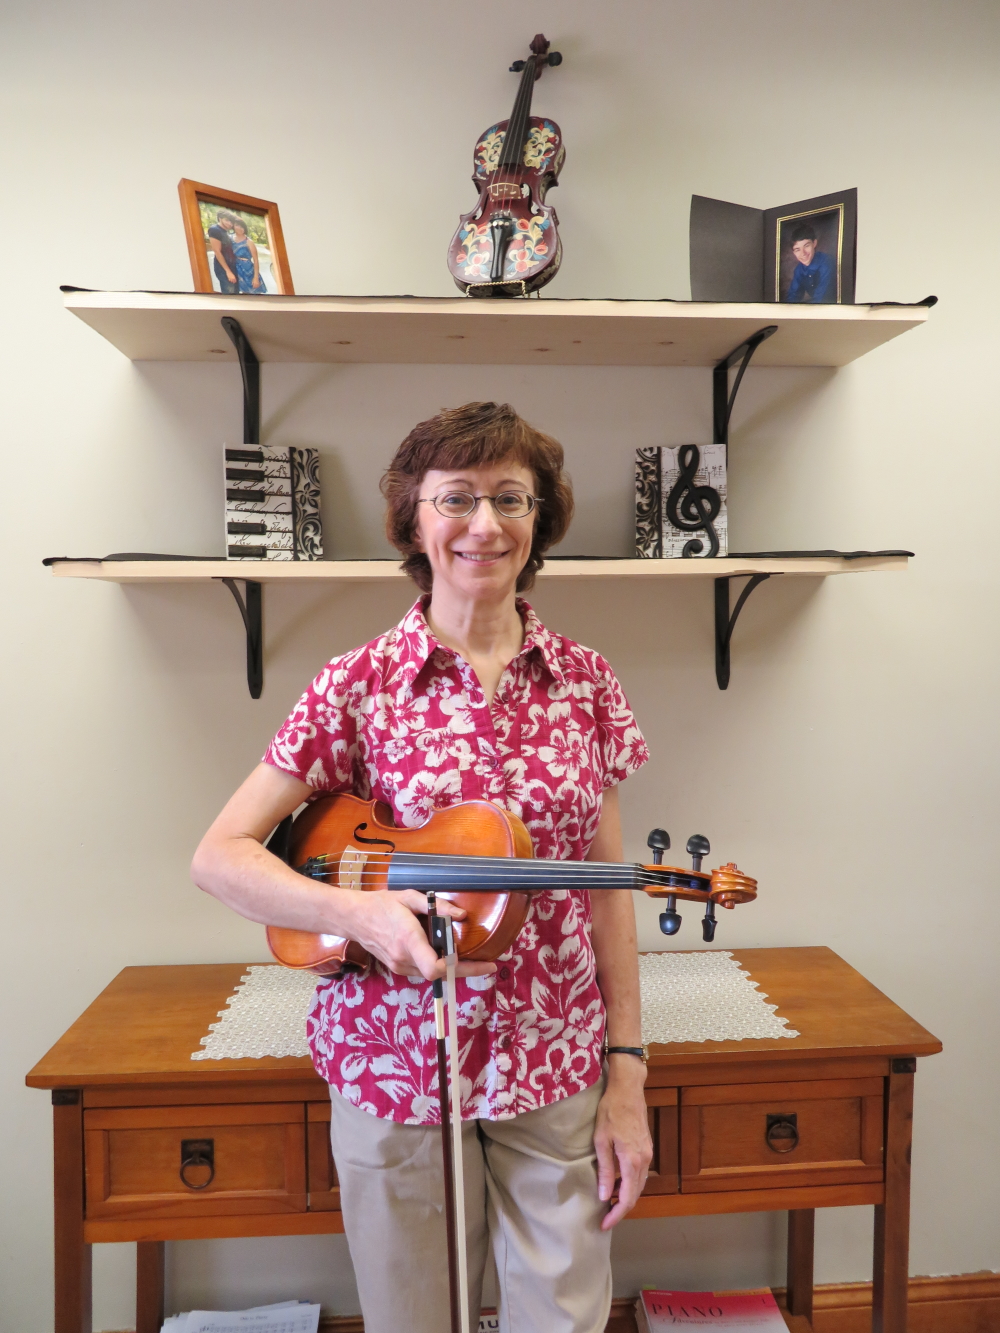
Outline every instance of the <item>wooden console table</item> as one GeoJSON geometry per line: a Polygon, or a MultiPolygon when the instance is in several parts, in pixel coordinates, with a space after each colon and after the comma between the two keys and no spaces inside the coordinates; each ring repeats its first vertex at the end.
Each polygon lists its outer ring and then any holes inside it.
{"type": "MultiPolygon", "coordinates": [[[[343,1228],[328,1135],[328,1091],[305,1058],[191,1062],[191,1055],[245,972],[244,964],[129,967],[121,972],[27,1076],[28,1086],[52,1090],[54,1130],[55,1258],[55,1333],[91,1333],[91,1245],[104,1242],[137,1241],[137,1333],[158,1333],[163,1314],[163,1245],[166,1240],[342,1232],[343,1228]]],[[[788,1210],[788,1307],[800,1327],[811,1327],[814,1209],[871,1203],[875,1211],[874,1333],[906,1333],[911,1125],[915,1057],[939,1052],[942,1044],[831,951],[823,947],[737,950],[735,955],[800,1037],[652,1046],[646,1094],[655,1154],[647,1188],[632,1217],[788,1210]]]]}

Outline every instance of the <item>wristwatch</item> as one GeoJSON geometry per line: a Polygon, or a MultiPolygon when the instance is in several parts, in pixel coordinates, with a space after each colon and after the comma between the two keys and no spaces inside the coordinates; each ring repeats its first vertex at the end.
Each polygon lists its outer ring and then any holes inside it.
{"type": "Polygon", "coordinates": [[[627,1046],[605,1046],[605,1055],[621,1053],[631,1055],[637,1058],[645,1065],[647,1062],[647,1056],[645,1047],[641,1046],[637,1047],[627,1046]]]}

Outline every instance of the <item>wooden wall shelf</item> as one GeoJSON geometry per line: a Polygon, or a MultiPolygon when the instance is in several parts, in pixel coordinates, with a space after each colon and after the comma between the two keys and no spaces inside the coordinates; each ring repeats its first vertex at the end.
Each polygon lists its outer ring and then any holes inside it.
{"type": "Polygon", "coordinates": [[[765,324],[778,329],[754,358],[757,366],[842,366],[928,319],[927,306],[807,305],[610,300],[509,300],[405,297],[243,296],[146,292],[114,293],[64,289],[66,307],[132,360],[236,362],[236,351],[219,327],[222,316],[236,316],[260,361],[303,363],[623,365],[636,366],[713,366],[765,324]]]}
{"type": "MultiPolygon", "coordinates": [[[[360,583],[405,579],[397,560],[323,560],[312,562],[237,560],[173,560],[51,559],[46,561],[57,578],[85,579],[124,584],[157,584],[223,582],[237,603],[246,631],[247,682],[252,698],[259,698],[263,687],[263,623],[262,588],[263,583],[360,583]],[[237,580],[244,583],[242,595],[237,586],[237,580]]],[[[645,582],[684,579],[713,580],[714,595],[716,679],[720,689],[727,689],[730,677],[730,643],[737,620],[752,590],[773,576],[822,577],[833,574],[900,571],[908,565],[908,552],[871,552],[850,555],[822,553],[796,557],[772,558],[755,556],[708,559],[551,559],[537,575],[543,582],[561,578],[586,579],[640,579],[645,582]],[[733,577],[748,579],[731,610],[730,582],[733,577]]]]}
{"type": "MultiPolygon", "coordinates": [[[[271,583],[363,582],[406,579],[397,560],[322,560],[309,562],[240,560],[154,561],[65,560],[56,560],[50,565],[54,577],[97,580],[122,584],[143,583],[199,583],[226,578],[271,583]]],[[[874,555],[851,559],[840,556],[782,559],[746,558],[666,560],[634,559],[549,560],[537,577],[542,581],[561,578],[611,579],[616,578],[653,580],[750,576],[758,574],[820,577],[834,574],[901,571],[909,565],[907,555],[874,555]]]]}
{"type": "MultiPolygon", "coordinates": [[[[509,364],[713,367],[713,441],[726,444],[735,396],[752,357],[759,366],[840,367],[926,320],[930,304],[865,306],[606,300],[512,300],[399,297],[251,296],[150,292],[112,293],[63,288],[66,307],[134,361],[238,361],[243,379],[244,443],[260,443],[260,362],[420,364],[509,364]]],[[[248,689],[258,699],[263,687],[262,583],[402,579],[396,560],[314,562],[48,560],[56,577],[94,579],[123,584],[223,581],[235,599],[246,629],[248,689]]],[[[552,560],[541,578],[711,578],[714,583],[716,679],[723,690],[730,680],[730,643],[737,619],[753,589],[774,575],[815,576],[906,568],[905,552],[866,553],[859,560],[817,551],[807,559],[552,560]],[[748,579],[730,610],[730,580],[736,576],[748,579]]]]}

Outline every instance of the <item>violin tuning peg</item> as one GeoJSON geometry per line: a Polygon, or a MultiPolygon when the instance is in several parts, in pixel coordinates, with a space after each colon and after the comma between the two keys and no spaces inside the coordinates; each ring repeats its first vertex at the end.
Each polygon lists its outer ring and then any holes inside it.
{"type": "Polygon", "coordinates": [[[711,847],[708,839],[702,835],[692,835],[686,845],[686,851],[693,858],[692,867],[694,871],[700,871],[703,857],[710,853],[711,847]]]}
{"type": "Polygon", "coordinates": [[[662,829],[653,829],[647,839],[647,845],[653,852],[653,862],[657,865],[662,864],[663,853],[671,847],[669,832],[662,829]]]}
{"type": "Polygon", "coordinates": [[[659,914],[659,923],[661,931],[668,936],[675,935],[680,929],[682,922],[682,918],[675,908],[673,898],[668,898],[668,908],[659,914]]]}
{"type": "Polygon", "coordinates": [[[509,68],[509,72],[516,72],[518,73],[523,72],[526,64],[526,60],[515,60],[509,68]]]}
{"type": "Polygon", "coordinates": [[[560,52],[550,52],[547,59],[548,65],[554,67],[560,65],[564,59],[560,52]]]}
{"type": "Polygon", "coordinates": [[[714,941],[717,923],[715,915],[715,901],[710,899],[706,905],[705,914],[702,921],[702,925],[703,941],[710,943],[714,941]]]}

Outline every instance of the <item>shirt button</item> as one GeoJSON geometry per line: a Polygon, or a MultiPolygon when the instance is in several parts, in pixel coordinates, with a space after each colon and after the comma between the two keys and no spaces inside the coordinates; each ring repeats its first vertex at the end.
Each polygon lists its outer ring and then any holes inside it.
{"type": "Polygon", "coordinates": [[[497,1039],[496,1045],[499,1049],[503,1050],[507,1049],[510,1044],[510,1038],[506,1035],[500,1035],[497,1039]]]}
{"type": "Polygon", "coordinates": [[[499,971],[498,975],[501,980],[505,980],[509,979],[510,975],[510,969],[504,965],[499,971]]]}

